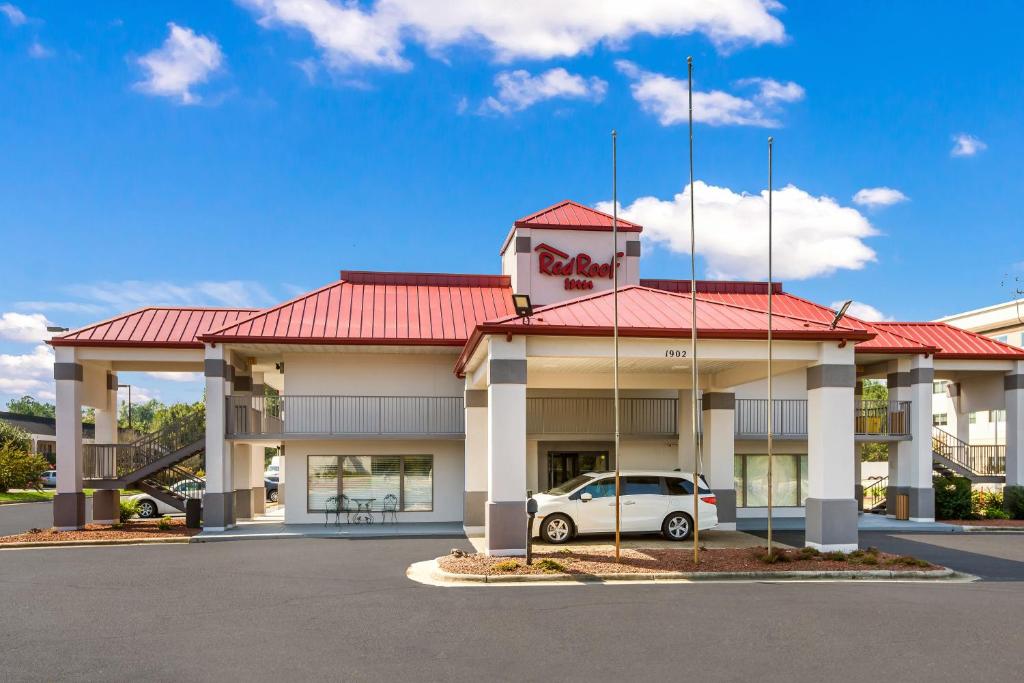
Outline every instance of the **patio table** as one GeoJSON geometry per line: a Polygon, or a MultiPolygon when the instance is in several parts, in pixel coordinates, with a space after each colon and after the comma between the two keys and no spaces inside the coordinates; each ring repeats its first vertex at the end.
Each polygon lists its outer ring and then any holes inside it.
{"type": "Polygon", "coordinates": [[[356,523],[360,523],[373,524],[373,504],[377,498],[360,498],[350,497],[351,501],[356,504],[357,509],[353,516],[356,523]]]}

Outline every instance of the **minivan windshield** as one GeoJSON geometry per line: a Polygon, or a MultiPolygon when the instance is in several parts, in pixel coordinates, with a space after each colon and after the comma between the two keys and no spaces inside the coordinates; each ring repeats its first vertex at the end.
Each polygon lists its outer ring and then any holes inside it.
{"type": "Polygon", "coordinates": [[[594,479],[594,475],[588,474],[582,474],[565,482],[559,486],[549,489],[546,493],[557,496],[565,495],[594,479]]]}

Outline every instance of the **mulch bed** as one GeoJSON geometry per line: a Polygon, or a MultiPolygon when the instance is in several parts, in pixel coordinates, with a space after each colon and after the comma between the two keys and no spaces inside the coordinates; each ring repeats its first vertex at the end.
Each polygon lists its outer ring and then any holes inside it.
{"type": "Polygon", "coordinates": [[[534,553],[534,565],[527,567],[524,558],[491,557],[479,554],[467,554],[461,557],[450,555],[439,559],[439,567],[444,571],[460,574],[490,575],[555,574],[581,575],[614,573],[635,574],[666,572],[716,572],[863,571],[871,570],[920,571],[941,569],[930,563],[907,556],[898,556],[871,549],[855,552],[848,555],[828,553],[813,554],[811,550],[775,550],[781,559],[773,563],[763,561],[768,549],[758,548],[701,550],[699,564],[694,565],[692,550],[662,549],[623,549],[621,563],[615,563],[613,551],[597,550],[575,551],[543,551],[534,553]]]}
{"type": "Polygon", "coordinates": [[[1015,528],[1013,527],[1024,528],[1024,520],[1014,519],[974,519],[972,520],[940,520],[942,523],[954,525],[975,526],[985,526],[1015,528]]]}
{"type": "Polygon", "coordinates": [[[96,524],[87,524],[83,530],[59,531],[53,528],[41,530],[37,529],[16,535],[0,536],[0,543],[51,542],[90,540],[130,540],[173,537],[188,537],[199,533],[200,529],[188,529],[182,519],[171,519],[169,529],[163,531],[157,527],[160,520],[133,520],[118,527],[96,524]]]}

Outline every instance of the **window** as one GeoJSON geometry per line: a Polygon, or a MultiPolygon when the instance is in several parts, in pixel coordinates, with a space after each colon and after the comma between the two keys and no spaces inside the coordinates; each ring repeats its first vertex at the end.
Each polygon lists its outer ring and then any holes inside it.
{"type": "Polygon", "coordinates": [[[992,410],[990,414],[991,414],[991,421],[997,423],[1006,421],[1006,412],[1004,408],[999,410],[992,410]]]}
{"type": "Polygon", "coordinates": [[[329,498],[343,494],[351,500],[366,503],[374,509],[382,508],[388,496],[394,496],[398,501],[398,510],[408,512],[431,511],[433,498],[433,457],[429,455],[379,455],[333,456],[309,455],[307,462],[307,510],[311,512],[324,511],[329,498]]]}
{"type": "Polygon", "coordinates": [[[938,413],[933,415],[933,426],[943,426],[948,425],[948,415],[945,413],[938,413]]]}
{"type": "MultiPolygon", "coordinates": [[[[666,483],[669,495],[692,495],[693,491],[693,484],[691,480],[682,478],[666,478],[666,483]]],[[[701,480],[701,485],[699,488],[699,493],[706,494],[710,494],[711,490],[707,487],[706,482],[702,475],[701,480]]]]}
{"type": "Polygon", "coordinates": [[[933,394],[940,394],[945,393],[945,382],[940,380],[936,380],[938,381],[933,381],[933,394]]]}
{"type": "Polygon", "coordinates": [[[580,493],[590,493],[593,498],[599,498],[614,497],[615,493],[615,482],[614,478],[606,478],[594,482],[584,488],[580,493]]]}
{"type": "Polygon", "coordinates": [[[624,488],[621,495],[659,495],[662,493],[661,484],[661,478],[656,476],[630,476],[624,478],[624,488]]]}
{"type": "MultiPolygon", "coordinates": [[[[773,460],[773,505],[781,507],[794,507],[804,505],[808,491],[807,456],[796,454],[775,454],[773,460]]],[[[735,455],[734,465],[735,469],[734,476],[738,507],[766,507],[768,502],[768,456],[761,454],[735,455]]]]}
{"type": "Polygon", "coordinates": [[[1009,339],[1008,335],[1000,335],[995,337],[996,341],[1004,343],[1008,343],[1008,339],[1009,339]]]}

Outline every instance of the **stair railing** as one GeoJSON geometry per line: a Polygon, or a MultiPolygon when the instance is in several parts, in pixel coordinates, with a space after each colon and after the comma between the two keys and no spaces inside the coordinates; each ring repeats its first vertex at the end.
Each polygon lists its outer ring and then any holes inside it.
{"type": "Polygon", "coordinates": [[[872,510],[885,502],[887,498],[888,476],[873,480],[869,486],[865,487],[863,492],[864,504],[865,509],[872,510]]]}
{"type": "Polygon", "coordinates": [[[86,444],[83,448],[83,476],[87,479],[118,479],[149,465],[163,457],[203,438],[205,434],[205,411],[192,411],[166,425],[159,430],[145,435],[130,444],[86,444]]]}
{"type": "Polygon", "coordinates": [[[933,451],[972,473],[980,476],[1005,475],[1005,446],[999,445],[971,445],[938,427],[933,427],[932,444],[933,451]]]}

